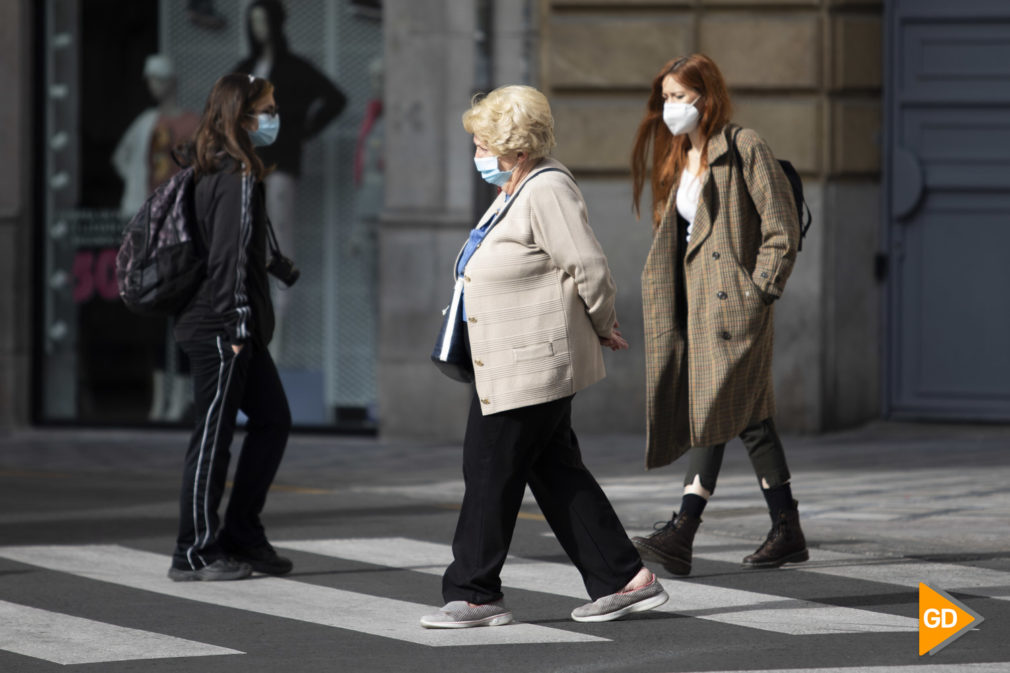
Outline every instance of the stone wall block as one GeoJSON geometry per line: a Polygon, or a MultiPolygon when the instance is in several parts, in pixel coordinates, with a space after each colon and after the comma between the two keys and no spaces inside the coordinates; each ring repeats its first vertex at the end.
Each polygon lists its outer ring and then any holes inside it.
{"type": "Polygon", "coordinates": [[[610,87],[647,87],[662,65],[672,58],[693,51],[692,23],[689,16],[684,15],[679,18],[659,18],[652,16],[631,19],[617,18],[607,13],[595,16],[553,17],[549,29],[551,44],[547,64],[548,80],[551,87],[605,88],[610,87]]]}
{"type": "MultiPolygon", "coordinates": [[[[576,431],[596,433],[641,432],[643,427],[645,403],[644,331],[641,292],[641,275],[651,243],[652,229],[648,218],[636,221],[631,208],[631,177],[622,179],[594,178],[582,176],[576,170],[576,178],[586,200],[590,224],[606,255],[611,273],[617,289],[616,310],[622,333],[631,346],[629,350],[614,352],[604,348],[603,353],[607,376],[604,380],[579,393],[573,406],[573,415],[576,431]]],[[[642,460],[641,456],[635,456],[634,461],[642,460]]],[[[647,203],[644,211],[650,211],[647,203]]]]}
{"type": "Polygon", "coordinates": [[[380,433],[388,437],[409,437],[413,439],[437,439],[447,441],[459,441],[463,436],[473,387],[451,380],[440,373],[426,357],[422,360],[395,363],[380,363],[378,374],[380,433]]]}
{"type": "Polygon", "coordinates": [[[822,263],[830,248],[825,220],[825,192],[823,183],[811,180],[804,183],[804,195],[812,214],[814,223],[804,242],[781,299],[775,302],[775,334],[773,372],[776,407],[775,422],[783,433],[804,433],[821,431],[823,425],[824,405],[822,392],[824,373],[822,351],[823,320],[827,310],[823,298],[826,289],[822,263]]]}
{"type": "Polygon", "coordinates": [[[552,104],[552,111],[555,117],[555,128],[558,145],[553,154],[573,170],[608,170],[625,171],[630,170],[630,155],[635,132],[645,110],[646,96],[643,92],[637,100],[633,98],[617,100],[598,99],[590,101],[556,96],[552,104]]]}
{"type": "Polygon", "coordinates": [[[831,8],[845,8],[849,7],[854,8],[875,8],[880,9],[884,1],[885,0],[825,0],[831,8]]]}
{"type": "MultiPolygon", "coordinates": [[[[584,8],[610,8],[612,7],[623,8],[628,4],[626,0],[549,0],[550,6],[565,10],[584,8]]],[[[653,5],[657,7],[689,7],[694,5],[696,0],[634,0],[634,3],[639,6],[648,6],[653,5]]]]}
{"type": "Polygon", "coordinates": [[[875,182],[850,180],[829,185],[827,189],[824,231],[834,258],[824,299],[829,322],[824,339],[826,366],[824,429],[848,428],[876,417],[880,414],[880,303],[882,299],[882,286],[875,278],[875,258],[880,246],[880,187],[875,182]]]}
{"type": "Polygon", "coordinates": [[[0,164],[0,218],[16,216],[22,210],[23,177],[21,160],[23,139],[28,137],[27,120],[22,118],[25,102],[19,92],[27,90],[22,84],[23,54],[26,50],[22,41],[22,2],[2,2],[0,8],[0,90],[6,93],[0,97],[0,157],[4,157],[0,164]]]}
{"type": "Polygon", "coordinates": [[[699,48],[717,63],[730,86],[750,89],[757,88],[782,88],[812,90],[821,86],[821,21],[818,15],[806,12],[789,14],[751,14],[721,12],[704,15],[701,19],[699,30],[699,48]]]}
{"type": "Polygon", "coordinates": [[[745,127],[755,129],[769,145],[777,157],[790,160],[798,171],[805,173],[818,173],[822,164],[821,133],[822,105],[817,98],[795,99],[773,99],[742,97],[734,102],[735,108],[734,121],[745,127]]]}
{"type": "Polygon", "coordinates": [[[777,0],[773,1],[765,0],[700,0],[702,5],[719,6],[723,5],[742,6],[752,6],[758,8],[765,6],[773,6],[777,7],[787,5],[793,5],[798,7],[807,6],[819,6],[822,0],[777,0]]]}
{"type": "Polygon", "coordinates": [[[14,351],[17,345],[17,333],[13,327],[21,323],[19,312],[22,307],[19,297],[26,288],[22,287],[18,277],[13,271],[19,267],[21,237],[17,236],[17,228],[0,219],[0,283],[6,291],[0,292],[0,339],[0,354],[8,354],[14,351]]]}
{"type": "Polygon", "coordinates": [[[850,88],[880,88],[882,81],[882,23],[880,15],[838,15],[832,18],[831,26],[832,34],[832,86],[835,90],[850,88]]]}
{"type": "Polygon", "coordinates": [[[835,101],[832,105],[832,123],[831,136],[832,147],[831,170],[834,175],[857,174],[879,174],[881,167],[880,136],[882,120],[882,113],[880,101],[876,99],[848,100],[835,101]]]}

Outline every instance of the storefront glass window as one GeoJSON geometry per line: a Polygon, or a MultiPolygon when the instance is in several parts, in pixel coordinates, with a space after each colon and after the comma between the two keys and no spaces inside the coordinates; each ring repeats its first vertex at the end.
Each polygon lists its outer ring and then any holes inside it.
{"type": "Polygon", "coordinates": [[[152,190],[176,171],[170,149],[194,132],[208,92],[218,76],[241,70],[272,80],[286,136],[262,155],[276,170],[266,181],[268,211],[285,253],[294,259],[302,274],[294,288],[272,292],[279,325],[271,349],[285,385],[296,426],[368,431],[376,426],[376,224],[382,201],[382,26],[379,0],[159,0],[46,0],[39,20],[44,52],[39,113],[44,122],[39,184],[42,305],[39,319],[41,391],[38,407],[39,421],[118,425],[151,422],[187,425],[191,393],[185,358],[171,340],[171,320],[133,315],[119,301],[115,277],[115,257],[123,226],[152,190]]]}

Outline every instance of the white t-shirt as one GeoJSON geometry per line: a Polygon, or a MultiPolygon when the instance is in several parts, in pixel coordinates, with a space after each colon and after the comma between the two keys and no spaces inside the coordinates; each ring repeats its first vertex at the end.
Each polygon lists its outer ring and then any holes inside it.
{"type": "Polygon", "coordinates": [[[690,237],[699,202],[702,186],[701,176],[691,174],[686,167],[681,175],[676,198],[676,205],[678,213],[687,221],[687,240],[690,241],[690,237]]]}

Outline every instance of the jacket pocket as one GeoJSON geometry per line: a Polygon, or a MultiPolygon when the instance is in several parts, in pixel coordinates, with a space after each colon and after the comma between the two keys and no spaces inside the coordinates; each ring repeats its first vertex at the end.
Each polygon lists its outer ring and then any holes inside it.
{"type": "Polygon", "coordinates": [[[546,342],[512,349],[513,362],[521,362],[528,361],[550,357],[554,355],[554,348],[552,342],[546,342]]]}

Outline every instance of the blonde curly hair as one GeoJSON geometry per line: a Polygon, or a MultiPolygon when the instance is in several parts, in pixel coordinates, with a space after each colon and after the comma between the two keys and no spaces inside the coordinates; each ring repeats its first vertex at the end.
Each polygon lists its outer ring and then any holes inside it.
{"type": "Polygon", "coordinates": [[[545,157],[556,144],[554,133],[554,120],[546,96],[534,87],[523,85],[512,85],[498,88],[485,95],[478,94],[473,97],[470,108],[461,116],[464,129],[483,143],[497,156],[507,156],[521,151],[533,159],[545,157]]]}

